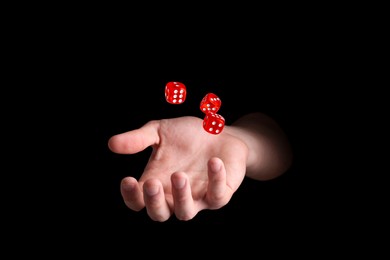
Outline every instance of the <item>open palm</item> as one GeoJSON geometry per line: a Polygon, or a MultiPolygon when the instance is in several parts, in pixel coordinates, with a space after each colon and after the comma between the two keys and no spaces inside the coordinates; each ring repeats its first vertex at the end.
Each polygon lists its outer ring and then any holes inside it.
{"type": "Polygon", "coordinates": [[[203,129],[201,118],[187,116],[176,118],[150,121],[140,128],[111,137],[109,141],[109,147],[114,152],[122,154],[132,154],[140,152],[150,146],[154,149],[139,181],[132,177],[125,177],[121,183],[121,193],[126,204],[130,209],[138,211],[146,207],[149,216],[155,221],[165,221],[174,213],[179,220],[190,220],[200,211],[206,209],[217,209],[227,204],[242,182],[245,175],[248,152],[248,148],[243,141],[231,134],[229,125],[218,135],[210,134],[203,129]]]}

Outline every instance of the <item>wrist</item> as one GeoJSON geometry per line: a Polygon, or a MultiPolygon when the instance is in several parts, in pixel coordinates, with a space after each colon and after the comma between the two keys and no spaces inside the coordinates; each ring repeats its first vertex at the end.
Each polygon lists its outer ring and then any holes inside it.
{"type": "Polygon", "coordinates": [[[247,167],[246,176],[252,178],[259,180],[266,180],[274,178],[285,172],[289,167],[291,163],[291,150],[286,137],[276,122],[269,117],[261,113],[252,113],[244,116],[234,122],[229,128],[230,133],[243,141],[248,148],[247,167]]]}

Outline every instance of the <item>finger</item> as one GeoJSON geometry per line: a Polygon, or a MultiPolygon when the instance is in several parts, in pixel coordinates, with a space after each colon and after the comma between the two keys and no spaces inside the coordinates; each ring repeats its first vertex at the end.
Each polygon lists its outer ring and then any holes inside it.
{"type": "Polygon", "coordinates": [[[196,214],[194,203],[191,192],[189,181],[185,173],[181,172],[177,172],[171,175],[172,188],[172,192],[174,201],[174,209],[176,217],[180,220],[189,220],[193,218],[196,214]]]}
{"type": "Polygon", "coordinates": [[[226,196],[228,191],[226,183],[226,172],[223,161],[220,159],[215,157],[208,160],[208,177],[209,179],[207,192],[206,196],[208,203],[211,208],[219,208],[223,206],[228,202],[230,196],[226,196]]]}
{"type": "Polygon", "coordinates": [[[136,179],[132,177],[125,177],[121,182],[121,193],[126,206],[135,211],[139,211],[145,206],[142,192],[136,179]]]}
{"type": "Polygon", "coordinates": [[[159,143],[158,129],[158,125],[159,125],[158,121],[151,121],[146,124],[140,128],[113,136],[109,139],[108,144],[109,149],[115,153],[124,154],[131,154],[139,152],[143,150],[152,145],[159,143]]]}
{"type": "Polygon", "coordinates": [[[162,222],[168,220],[171,214],[168,204],[166,201],[164,191],[161,182],[155,179],[150,179],[145,182],[143,186],[144,194],[144,199],[147,212],[151,219],[162,222]]]}

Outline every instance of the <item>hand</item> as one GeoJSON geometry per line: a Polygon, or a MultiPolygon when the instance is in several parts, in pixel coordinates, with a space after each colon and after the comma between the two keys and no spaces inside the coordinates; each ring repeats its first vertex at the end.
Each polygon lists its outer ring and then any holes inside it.
{"type": "Polygon", "coordinates": [[[240,139],[230,132],[230,126],[225,126],[224,130],[218,135],[210,134],[203,129],[201,118],[187,116],[171,119],[166,119],[150,121],[140,128],[124,133],[112,136],[109,141],[109,147],[113,152],[121,154],[132,154],[140,152],[150,146],[154,148],[142,175],[138,181],[133,177],[125,177],[121,183],[121,193],[127,207],[135,211],[139,211],[145,207],[151,219],[162,222],[168,220],[173,214],[180,220],[191,220],[199,211],[207,209],[218,209],[227,204],[244,179],[246,170],[248,155],[248,146],[240,139]]]}

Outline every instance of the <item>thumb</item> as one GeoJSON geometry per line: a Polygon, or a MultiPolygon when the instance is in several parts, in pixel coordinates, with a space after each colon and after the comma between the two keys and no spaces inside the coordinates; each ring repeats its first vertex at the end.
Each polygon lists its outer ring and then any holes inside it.
{"type": "Polygon", "coordinates": [[[110,138],[108,142],[108,146],[110,150],[116,153],[123,154],[133,154],[142,151],[148,147],[155,144],[159,143],[158,129],[159,125],[159,121],[151,121],[146,124],[140,128],[130,131],[115,135],[110,138]]]}

